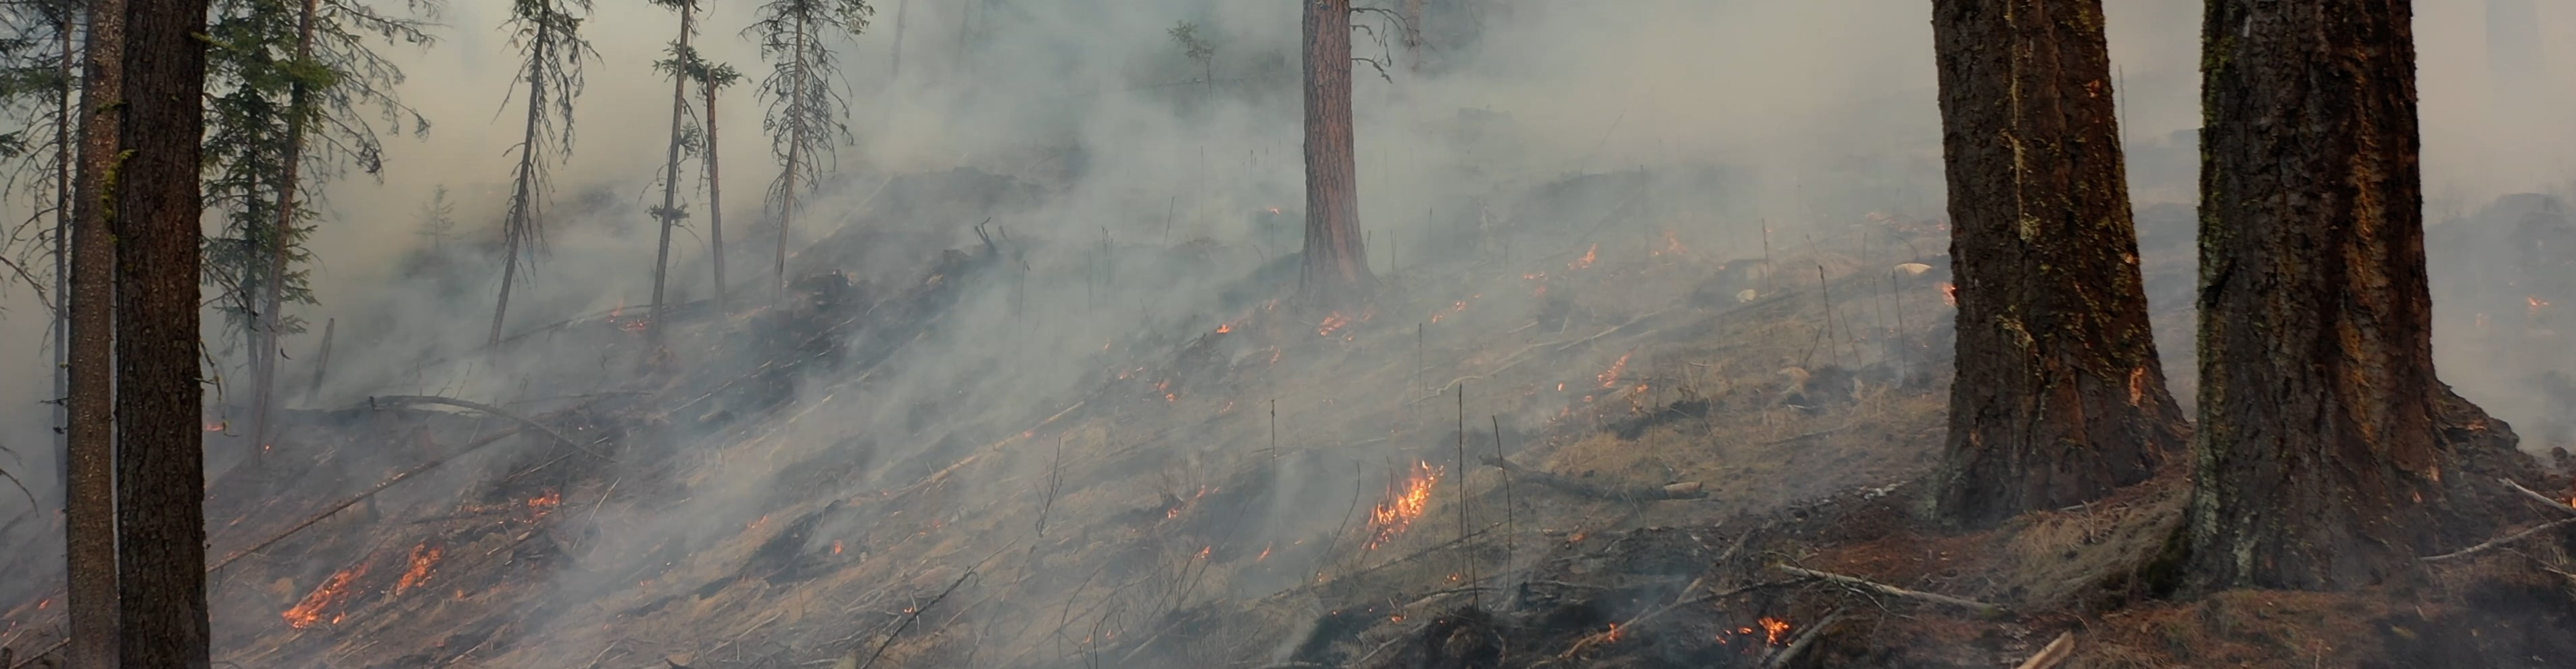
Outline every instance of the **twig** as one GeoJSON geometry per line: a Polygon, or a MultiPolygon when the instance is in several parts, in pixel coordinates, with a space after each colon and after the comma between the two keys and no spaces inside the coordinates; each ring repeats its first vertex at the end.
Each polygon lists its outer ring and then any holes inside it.
{"type": "Polygon", "coordinates": [[[1786,666],[1810,647],[1827,630],[1842,619],[1843,615],[1838,611],[1812,625],[1789,645],[1767,659],[1762,666],[1766,669],[1778,669],[1786,666]]]}
{"type": "MultiPolygon", "coordinates": [[[[858,669],[870,669],[894,641],[926,611],[937,604],[956,590],[967,580],[973,576],[983,563],[1000,554],[999,550],[966,570],[944,590],[924,604],[912,607],[901,622],[875,650],[867,661],[859,665],[858,669]]],[[[1007,544],[1003,550],[1008,550],[1007,544]]]]}
{"type": "Polygon", "coordinates": [[[2072,657],[2075,645],[2074,634],[2070,631],[2062,633],[2039,652],[2017,667],[2017,669],[2051,669],[2072,657]]]}
{"type": "Polygon", "coordinates": [[[2541,532],[2576,523],[2576,518],[2566,518],[2536,526],[2522,531],[2450,553],[2420,558],[2423,562],[2438,562],[2468,556],[2518,541],[2541,532]]]}
{"type": "Polygon", "coordinates": [[[1873,591],[1882,594],[1913,599],[1971,610],[1981,616],[1994,617],[2005,615],[2007,610],[1998,605],[1933,593],[1917,591],[1850,576],[1806,569],[1782,564],[1774,567],[1789,575],[1828,581],[1842,586],[1873,591]]]}
{"type": "MultiPolygon", "coordinates": [[[[1516,538],[1516,525],[1511,472],[1507,468],[1503,473],[1502,478],[1505,506],[1505,529],[1502,543],[1504,549],[1502,578],[1508,580],[1513,564],[1513,545],[1516,538]]],[[[1495,458],[1501,460],[1504,456],[1503,444],[1498,415],[1492,415],[1495,443],[1495,458]]]]}

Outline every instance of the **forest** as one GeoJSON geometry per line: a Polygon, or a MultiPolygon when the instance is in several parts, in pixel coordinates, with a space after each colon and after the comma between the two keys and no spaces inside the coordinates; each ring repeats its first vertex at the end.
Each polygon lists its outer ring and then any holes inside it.
{"type": "Polygon", "coordinates": [[[2536,0],[1939,0],[1898,6],[1867,0],[1305,0],[1290,2],[952,0],[21,0],[0,4],[0,350],[0,521],[0,669],[285,667],[611,669],[1224,669],[2576,667],[2576,320],[2576,165],[2576,10],[2536,0]]]}

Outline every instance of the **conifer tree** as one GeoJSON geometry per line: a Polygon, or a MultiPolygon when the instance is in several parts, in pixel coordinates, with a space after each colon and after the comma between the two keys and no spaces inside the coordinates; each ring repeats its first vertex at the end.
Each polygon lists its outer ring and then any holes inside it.
{"type": "Polygon", "coordinates": [[[526,86],[526,114],[503,234],[503,277],[487,344],[495,347],[501,342],[510,294],[519,271],[543,246],[542,200],[548,188],[545,172],[551,145],[559,144],[559,150],[550,154],[558,160],[569,155],[573,147],[572,106],[584,86],[582,63],[597,54],[579,32],[583,18],[574,13],[588,14],[589,0],[514,0],[508,26],[524,56],[521,77],[526,86]]]}
{"type": "Polygon", "coordinates": [[[708,195],[708,225],[714,289],[714,300],[719,313],[729,313],[726,295],[724,238],[722,225],[721,180],[717,126],[717,101],[719,92],[737,82],[741,75],[731,66],[704,60],[691,47],[674,48],[674,57],[655,63],[657,70],[681,75],[696,83],[703,100],[702,132],[703,136],[703,173],[708,195]]]}
{"type": "Polygon", "coordinates": [[[777,242],[772,286],[776,295],[784,296],[786,251],[797,208],[797,188],[818,184],[818,174],[833,156],[832,138],[847,144],[854,141],[842,119],[848,115],[848,104],[832,83],[841,79],[831,47],[837,43],[844,44],[866,28],[873,9],[863,0],[771,0],[757,9],[755,22],[744,32],[760,41],[762,57],[774,66],[758,88],[768,103],[768,116],[764,125],[783,171],[771,187],[771,202],[777,213],[777,242]]]}

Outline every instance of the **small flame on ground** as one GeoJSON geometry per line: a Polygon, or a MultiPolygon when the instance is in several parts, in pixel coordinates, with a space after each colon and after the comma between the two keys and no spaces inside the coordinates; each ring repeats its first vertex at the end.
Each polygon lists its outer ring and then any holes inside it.
{"type": "MultiPolygon", "coordinates": [[[[39,610],[43,610],[49,607],[51,602],[51,598],[41,599],[36,608],[39,610]]],[[[1267,553],[1266,549],[1264,555],[1266,556],[1267,553]]]]}
{"type": "Polygon", "coordinates": [[[542,494],[528,500],[527,504],[531,513],[531,521],[541,519],[561,504],[561,494],[558,490],[549,489],[542,494]]]}
{"type": "Polygon", "coordinates": [[[1596,243],[1589,247],[1583,256],[1567,266],[1569,270],[1574,270],[1586,268],[1592,265],[1597,259],[1598,244],[1596,243]]]}
{"type": "Polygon", "coordinates": [[[1425,512],[1434,487],[1444,471],[1418,459],[1408,479],[1401,484],[1401,488],[1390,490],[1388,500],[1375,506],[1370,522],[1376,533],[1367,547],[1373,550],[1409,527],[1410,523],[1425,512]]]}
{"type": "Polygon", "coordinates": [[[1275,543],[1271,545],[1266,545],[1264,549],[1256,558],[1254,562],[1258,563],[1266,559],[1271,553],[1275,545],[1275,543]]]}
{"type": "Polygon", "coordinates": [[[1352,319],[1337,311],[1331,313],[1319,324],[1317,332],[1319,336],[1330,336],[1343,327],[1348,325],[1352,319]]]}
{"type": "Polygon", "coordinates": [[[1957,290],[1955,285],[1949,282],[1938,282],[1937,286],[1942,293],[1944,304],[1953,307],[1957,306],[1957,290]]]}
{"type": "MultiPolygon", "coordinates": [[[[321,586],[310,593],[295,606],[283,612],[282,616],[292,628],[304,629],[320,622],[323,610],[344,602],[351,594],[349,587],[352,582],[366,573],[367,565],[363,562],[357,566],[337,572],[321,586]]],[[[343,616],[335,615],[332,622],[337,623],[343,616]]]]}
{"type": "Polygon", "coordinates": [[[1602,388],[1612,388],[1617,386],[1627,364],[1634,353],[1630,352],[1621,356],[1604,372],[1597,376],[1602,388]]]}
{"type": "Polygon", "coordinates": [[[228,421],[221,422],[203,423],[203,431],[208,432],[221,432],[228,429],[228,421]]]}
{"type": "Polygon", "coordinates": [[[1781,645],[1784,641],[1786,634],[1791,629],[1791,624],[1785,620],[1769,617],[1764,617],[1759,619],[1758,623],[1766,634],[1766,643],[1773,645],[1781,645]]]}
{"type": "Polygon", "coordinates": [[[1614,643],[1620,640],[1622,634],[1620,630],[1620,626],[1616,623],[1610,623],[1605,638],[1606,642],[1614,643]]]}
{"type": "Polygon", "coordinates": [[[398,596],[425,583],[435,565],[443,555],[443,547],[424,543],[415,547],[411,554],[409,568],[396,584],[394,594],[398,596]]]}
{"type": "Polygon", "coordinates": [[[1664,245],[1653,252],[1654,257],[1669,254],[1680,254],[1688,252],[1686,247],[1679,241],[1675,232],[1670,229],[1663,231],[1664,245]]]}
{"type": "Polygon", "coordinates": [[[1203,560],[1209,557],[1212,552],[1212,546],[1206,546],[1195,555],[1194,559],[1203,560]]]}
{"type": "Polygon", "coordinates": [[[2552,303],[2541,299],[2536,296],[2527,296],[2526,300],[2529,306],[2529,310],[2530,314],[2535,315],[2539,314],[2543,309],[2552,305],[2552,303]]]}
{"type": "Polygon", "coordinates": [[[834,555],[839,555],[843,553],[844,549],[844,542],[841,540],[835,540],[832,544],[831,553],[834,555]]]}

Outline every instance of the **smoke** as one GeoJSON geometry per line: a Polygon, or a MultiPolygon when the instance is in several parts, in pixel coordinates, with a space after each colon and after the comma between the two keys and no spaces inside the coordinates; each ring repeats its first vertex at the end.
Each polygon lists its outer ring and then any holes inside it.
{"type": "MultiPolygon", "coordinates": [[[[791,279],[839,270],[877,291],[901,291],[941,264],[943,250],[978,246],[977,223],[1008,239],[1005,266],[955,293],[935,337],[912,342],[868,378],[806,376],[787,415],[823,415],[696,436],[774,442],[771,459],[702,483],[687,503],[643,517],[593,512],[641,546],[663,537],[701,543],[775,505],[772,477],[865,447],[842,493],[904,483],[1069,405],[1144,341],[1170,346],[1260,307],[1227,292],[1296,250],[1303,197],[1296,4],[1286,2],[882,0],[871,27],[839,48],[854,140],[793,226],[791,279]],[[1165,31],[1186,20],[1216,46],[1206,81],[1165,31]],[[889,56],[902,2],[902,73],[889,56]]],[[[1869,0],[1561,3],[1435,0],[1424,28],[1432,41],[1418,70],[1383,16],[1362,14],[1355,90],[1362,218],[1378,270],[1453,265],[1509,253],[1462,229],[1518,216],[1531,259],[1594,227],[1599,208],[1544,221],[1524,194],[1572,175],[1645,170],[1663,196],[1697,213],[1666,222],[1693,245],[1751,256],[1766,224],[1776,243],[1876,212],[1939,219],[1944,190],[1928,16],[1921,6],[1869,0]]],[[[497,404],[630,388],[636,360],[611,357],[583,332],[547,326],[647,303],[671,82],[653,73],[677,17],[634,3],[603,3],[583,28],[599,50],[576,108],[576,152],[553,170],[546,253],[512,301],[504,353],[480,351],[499,277],[494,249],[518,127],[517,57],[499,32],[501,3],[450,4],[438,47],[390,52],[409,74],[401,96],[435,123],[428,141],[388,137],[383,177],[333,183],[314,244],[316,305],[297,308],[309,322],[337,321],[329,379],[290,406],[335,409],[387,394],[441,394],[497,404]],[[442,185],[456,202],[454,239],[424,237],[413,213],[442,185]]],[[[2576,9],[2524,0],[2534,45],[2490,48],[2485,0],[2418,2],[2426,182],[2435,221],[2474,212],[2504,193],[2568,191],[2571,126],[2555,116],[2576,73],[2576,9]]],[[[2198,116],[2198,15],[2189,3],[2110,0],[2109,25],[2138,204],[2191,202],[2198,116]]],[[[43,313],[23,286],[0,293],[0,341],[20,343],[0,364],[13,383],[0,391],[0,466],[25,481],[45,511],[0,487],[0,523],[12,537],[5,598],[53,588],[59,530],[47,407],[51,360],[43,313]]],[[[763,196],[777,171],[752,84],[730,88],[720,104],[728,274],[738,300],[766,300],[777,225],[763,196]]],[[[2440,344],[2448,379],[2513,421],[2548,407],[2494,400],[2528,392],[2514,365],[2449,364],[2475,354],[2447,301],[2440,344]]],[[[692,216],[674,242],[672,287],[681,302],[711,297],[704,194],[693,162],[682,175],[692,216]]],[[[757,79],[769,68],[737,30],[752,16],[747,0],[715,0],[700,18],[699,52],[757,79]]],[[[320,327],[286,341],[290,374],[311,373],[320,327]]],[[[2501,247],[2436,259],[2436,281],[2460,275],[2501,247]]],[[[1284,489],[1340,480],[1337,464],[1313,466],[1284,489]]],[[[684,352],[683,366],[733,364],[712,347],[684,352]]],[[[235,438],[217,441],[217,471],[245,457],[235,438]]],[[[1306,420],[1335,421],[1331,407],[1293,407],[1306,420]]],[[[568,594],[614,585],[574,579],[560,585],[568,594]]]]}

